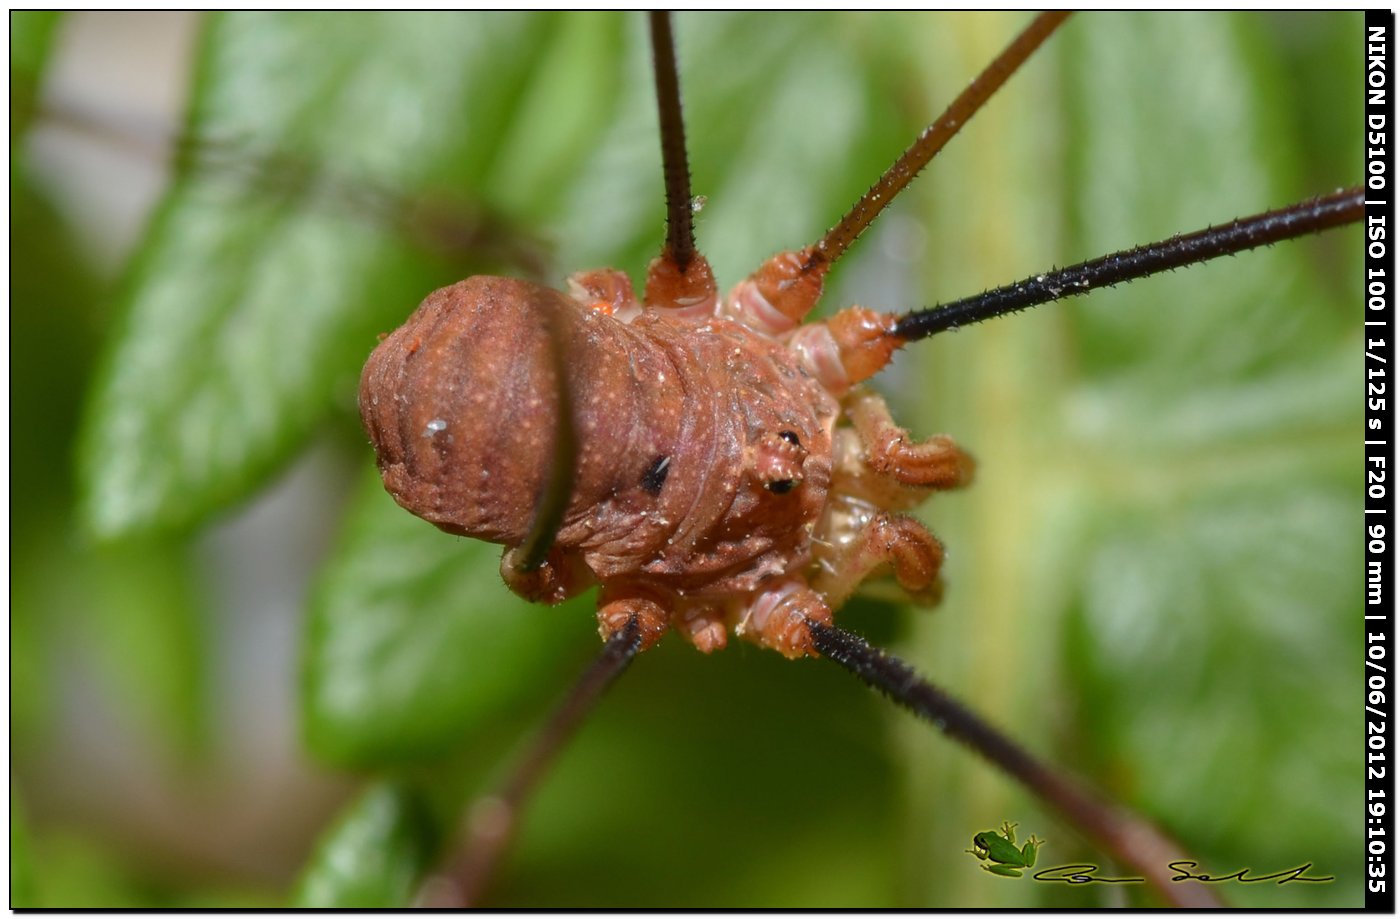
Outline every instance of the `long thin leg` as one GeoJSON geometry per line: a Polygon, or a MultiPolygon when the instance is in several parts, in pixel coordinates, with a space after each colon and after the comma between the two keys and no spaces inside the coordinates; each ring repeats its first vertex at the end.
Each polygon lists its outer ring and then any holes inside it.
{"type": "Polygon", "coordinates": [[[477,799],[470,809],[466,840],[446,871],[430,879],[419,896],[419,905],[432,908],[463,908],[478,903],[516,829],[522,809],[554,760],[611,683],[629,666],[642,644],[641,630],[634,618],[610,637],[599,655],[553,713],[500,790],[477,799]]]}
{"type": "Polygon", "coordinates": [[[960,93],[939,118],[930,125],[835,226],[813,247],[808,264],[835,262],[878,215],[908,184],[1070,14],[1064,11],[1042,13],[960,93]]]}
{"type": "Polygon", "coordinates": [[[1007,315],[1027,308],[1158,273],[1362,220],[1365,193],[1357,186],[1334,194],[1138,247],[1049,272],[954,302],[906,314],[898,318],[892,334],[907,342],[984,320],[1007,315]]]}
{"type": "Polygon", "coordinates": [[[709,264],[697,250],[694,239],[692,197],[677,67],[669,12],[651,11],[649,20],[658,108],[667,212],[667,230],[662,255],[649,266],[644,298],[648,306],[690,307],[702,314],[713,308],[717,292],[709,264]]]}
{"type": "Polygon", "coordinates": [[[683,273],[696,253],[692,216],[692,197],[676,60],[669,11],[651,11],[648,16],[653,49],[667,211],[667,230],[663,255],[683,273]]]}
{"type": "Polygon", "coordinates": [[[1168,902],[1181,907],[1217,909],[1223,906],[1205,886],[1195,883],[1173,883],[1171,878],[1179,874],[1169,867],[1170,862],[1190,860],[1180,847],[1145,820],[1098,797],[1068,777],[1052,770],[952,697],[918,676],[907,664],[869,645],[860,637],[830,625],[809,620],[808,627],[816,651],[844,667],[871,686],[934,725],[946,735],[972,749],[1052,806],[1097,844],[1101,850],[1140,873],[1168,902]]]}
{"type": "Polygon", "coordinates": [[[760,267],[732,294],[734,312],[752,317],[764,317],[756,323],[771,333],[786,331],[805,317],[819,300],[827,270],[883,210],[1068,16],[1067,12],[1042,13],[996,58],[912,144],[821,240],[799,251],[777,253],[760,267]]]}
{"type": "Polygon", "coordinates": [[[793,333],[789,344],[802,354],[809,369],[829,390],[840,392],[880,371],[902,345],[967,325],[1162,272],[1360,221],[1363,215],[1364,193],[1359,186],[1341,192],[1126,250],[1039,275],[968,298],[898,316],[877,313],[860,307],[850,307],[822,323],[809,323],[793,333]]]}
{"type": "Polygon", "coordinates": [[[568,365],[565,358],[569,317],[545,297],[537,297],[533,307],[547,315],[547,338],[557,411],[557,420],[548,476],[543,489],[537,498],[531,525],[522,544],[506,553],[505,563],[521,575],[527,575],[540,569],[548,557],[556,536],[563,522],[574,487],[579,448],[568,376],[568,365]]]}

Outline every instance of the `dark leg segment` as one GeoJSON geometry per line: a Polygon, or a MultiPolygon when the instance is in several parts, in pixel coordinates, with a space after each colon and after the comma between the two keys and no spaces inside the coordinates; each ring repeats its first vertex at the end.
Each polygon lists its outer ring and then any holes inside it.
{"type": "Polygon", "coordinates": [[[677,68],[669,12],[652,11],[649,17],[658,105],[667,209],[667,233],[662,255],[649,266],[644,297],[647,306],[676,307],[694,307],[699,313],[707,308],[712,310],[718,292],[708,262],[696,249],[694,240],[692,198],[677,68]]]}
{"type": "Polygon", "coordinates": [[[1062,11],[1042,13],[994,60],[971,82],[938,119],[931,124],[839,222],[809,251],[808,266],[834,262],[886,207],[1070,14],[1062,11]]]}
{"type": "Polygon", "coordinates": [[[538,734],[506,782],[497,792],[478,798],[469,809],[465,842],[444,873],[428,880],[417,905],[433,908],[462,908],[477,905],[517,827],[523,807],[550,766],[613,681],[627,668],[643,644],[639,624],[631,619],[610,635],[602,652],[581,677],[538,734]]]}
{"type": "Polygon", "coordinates": [[[1022,281],[944,305],[905,314],[898,319],[892,335],[909,342],[980,321],[1007,315],[1027,308],[1189,265],[1360,221],[1363,215],[1364,195],[1360,186],[1330,195],[1116,253],[1028,278],[1022,281]]]}
{"type": "Polygon", "coordinates": [[[1138,872],[1169,902],[1180,907],[1219,909],[1222,905],[1205,885],[1171,881],[1178,873],[1168,866],[1170,862],[1190,859],[1178,846],[1147,821],[1102,799],[1068,777],[1055,772],[945,692],[919,677],[907,664],[869,645],[861,637],[827,624],[812,621],[808,625],[816,652],[844,667],[871,686],[980,755],[1048,803],[1106,853],[1138,872]]]}

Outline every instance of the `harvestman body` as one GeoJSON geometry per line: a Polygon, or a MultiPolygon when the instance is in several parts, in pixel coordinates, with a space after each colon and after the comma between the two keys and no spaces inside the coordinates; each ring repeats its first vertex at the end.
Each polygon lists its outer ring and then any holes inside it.
{"type": "Polygon", "coordinates": [[[812,652],[806,618],[823,622],[873,570],[889,563],[902,586],[916,598],[936,600],[942,547],[919,522],[892,512],[915,506],[933,489],[958,487],[970,480],[972,461],[944,436],[914,445],[891,421],[880,396],[852,385],[881,369],[893,350],[889,319],[855,307],[825,322],[797,327],[820,295],[820,273],[802,271],[803,254],[783,252],[722,300],[714,294],[708,266],[699,256],[691,268],[708,282],[710,294],[695,297],[684,284],[668,284],[662,259],[652,265],[642,308],[624,274],[606,270],[574,275],[570,295],[503,278],[475,277],[431,294],[410,320],[376,349],[363,374],[360,403],[386,486],[401,505],[447,531],[517,546],[525,539],[546,474],[559,421],[549,322],[565,328],[559,347],[579,438],[572,496],[546,562],[535,572],[521,572],[508,550],[501,569],[511,589],[529,599],[559,602],[597,582],[603,585],[598,616],[605,638],[636,615],[648,646],[673,626],[704,652],[725,646],[726,627],[791,657],[812,652]],[[853,425],[836,427],[842,412],[853,425]]]}
{"type": "Polygon", "coordinates": [[[829,266],[898,192],[1068,14],[1046,14],[1023,33],[820,242],[799,251],[778,253],[721,299],[708,263],[694,248],[689,181],[669,20],[652,17],[668,206],[667,245],[650,267],[640,307],[626,275],[606,268],[572,276],[569,296],[519,281],[478,276],[436,292],[372,354],[361,379],[360,406],[387,489],[402,506],[448,531],[506,544],[502,573],[511,590],[527,598],[557,602],[600,582],[599,622],[605,638],[634,620],[646,648],[673,625],[704,652],[725,646],[728,628],[791,657],[814,653],[810,623],[825,624],[860,582],[885,565],[914,599],[935,601],[943,548],[919,522],[896,513],[916,505],[931,491],[967,484],[973,462],[945,436],[914,444],[891,420],[881,397],[853,386],[877,373],[904,342],[895,317],[853,307],[822,323],[798,326],[818,302],[829,266]],[[539,538],[551,490],[568,497],[539,538]],[[837,428],[838,406],[852,426],[837,428]]]}

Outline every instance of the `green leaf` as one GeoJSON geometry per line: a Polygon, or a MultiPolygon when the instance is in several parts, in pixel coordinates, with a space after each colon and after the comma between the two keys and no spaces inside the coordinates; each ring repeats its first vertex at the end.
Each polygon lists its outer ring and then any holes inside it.
{"type": "Polygon", "coordinates": [[[23,382],[22,398],[16,398],[11,408],[11,427],[23,435],[15,438],[10,452],[12,481],[21,485],[12,491],[13,525],[23,530],[53,512],[55,508],[71,506],[73,488],[70,462],[84,389],[90,381],[93,358],[99,343],[99,320],[95,314],[100,292],[90,262],[52,205],[29,180],[28,171],[22,168],[12,186],[11,219],[16,230],[12,244],[13,267],[10,284],[11,372],[14,380],[23,382]]]}
{"type": "MultiPolygon", "coordinates": [[[[1359,798],[1361,737],[1354,717],[1360,588],[1360,491],[1353,483],[1359,429],[1358,236],[1350,229],[1147,280],[959,334],[925,353],[927,389],[950,394],[917,405],[928,429],[949,430],[980,459],[977,485],[937,509],[940,535],[951,548],[949,601],[910,652],[1015,732],[1170,829],[1191,853],[1224,875],[1247,865],[1275,870],[1311,861],[1338,882],[1293,889],[1223,884],[1217,892],[1235,905],[1344,906],[1360,903],[1360,825],[1345,816],[1359,798]]],[[[1357,180],[1359,95],[1351,91],[1329,101],[1349,128],[1330,153],[1310,143],[1291,89],[1358,60],[1306,53],[1361,30],[1356,17],[1090,15],[1071,20],[1056,41],[1062,93],[1008,86],[1030,138],[1064,135],[1062,151],[1006,134],[964,174],[1006,231],[990,269],[985,257],[965,280],[958,250],[940,258],[940,280],[967,290],[1289,203],[1357,180]],[[1042,182],[1059,173],[1047,192],[995,183],[1002,174],[1042,182]]],[[[1026,803],[931,752],[909,774],[939,773],[920,790],[920,820],[937,828],[931,856],[1008,814],[1053,840],[1042,863],[1094,858],[1025,813],[1026,803]]],[[[948,898],[994,896],[996,891],[940,884],[925,888],[948,898]]],[[[963,231],[976,239],[990,229],[975,222],[963,231]]]]}
{"type": "Polygon", "coordinates": [[[23,812],[13,786],[10,788],[10,821],[9,836],[10,858],[10,888],[9,905],[11,909],[33,908],[38,905],[34,872],[34,862],[30,839],[23,812]]]}
{"type": "MultiPolygon", "coordinates": [[[[83,544],[66,528],[30,530],[24,568],[15,573],[13,599],[17,631],[35,659],[25,659],[17,670],[27,678],[16,684],[16,704],[41,707],[71,674],[54,666],[76,651],[95,671],[129,729],[160,739],[176,756],[189,757],[205,749],[210,728],[209,680],[212,657],[185,547],[169,541],[134,541],[98,548],[83,544]]],[[[35,731],[48,726],[35,722],[35,731]]]]}
{"type": "Polygon", "coordinates": [[[35,862],[39,904],[46,910],[105,909],[149,909],[158,904],[126,863],[121,852],[112,847],[99,844],[95,839],[69,831],[48,832],[36,840],[35,862]]]}
{"type": "Polygon", "coordinates": [[[10,455],[13,490],[11,513],[16,561],[12,595],[14,657],[12,699],[17,728],[32,736],[49,730],[56,689],[72,676],[64,660],[76,647],[89,656],[138,726],[151,729],[174,749],[187,754],[200,748],[207,728],[206,668],[209,662],[183,546],[170,542],[121,544],[99,551],[75,535],[71,460],[83,391],[91,379],[103,316],[101,292],[87,259],[56,212],[20,173],[12,198],[14,268],[11,279],[12,373],[21,394],[10,409],[14,437],[10,455]]]}
{"type": "Polygon", "coordinates": [[[346,203],[355,194],[390,218],[413,199],[380,201],[376,188],[411,196],[437,185],[469,197],[481,188],[511,101],[527,74],[526,63],[541,42],[541,19],[509,15],[483,17],[251,14],[214,17],[206,32],[189,131],[207,146],[189,156],[193,167],[215,154],[263,157],[282,172],[259,183],[215,164],[184,170],[163,205],[126,284],[124,323],[111,344],[87,419],[82,465],[88,522],[101,535],[188,525],[244,497],[299,445],[335,403],[351,401],[358,369],[379,331],[388,327],[425,293],[423,276],[451,277],[431,255],[346,203]],[[289,73],[295,73],[299,92],[285,91],[289,73]],[[472,130],[445,130],[461,122],[472,130]]]}
{"type": "Polygon", "coordinates": [[[61,11],[41,10],[16,10],[10,12],[10,68],[12,76],[17,73],[31,77],[40,74],[53,44],[53,40],[63,15],[61,11]]]}
{"type": "MultiPolygon", "coordinates": [[[[707,198],[696,219],[697,236],[722,288],[739,281],[771,253],[811,242],[850,205],[913,132],[916,122],[891,101],[885,59],[849,23],[827,13],[801,17],[751,13],[732,15],[678,14],[674,22],[695,194],[707,198]],[[839,161],[825,155],[836,148],[843,152],[839,161]]],[[[621,87],[613,122],[591,151],[571,166],[575,179],[540,217],[559,242],[559,263],[567,272],[605,264],[624,269],[638,282],[647,263],[658,253],[665,225],[656,109],[644,18],[632,15],[627,21],[621,87]]]]}
{"type": "MultiPolygon", "coordinates": [[[[10,372],[18,394],[9,407],[12,437],[9,455],[11,480],[10,521],[14,551],[11,626],[11,717],[17,736],[29,736],[48,727],[50,690],[63,676],[49,667],[55,658],[49,625],[57,611],[43,603],[29,604],[38,571],[59,570],[52,558],[71,559],[66,530],[72,511],[71,455],[82,393],[88,380],[98,335],[91,311],[98,291],[90,266],[56,211],[31,183],[20,152],[12,162],[11,219],[14,230],[11,248],[10,372]]],[[[60,583],[67,583],[73,572],[62,570],[60,583]]]]}
{"type": "Polygon", "coordinates": [[[313,752],[328,761],[358,766],[436,756],[470,743],[472,736],[504,713],[516,712],[558,692],[557,677],[583,659],[593,629],[587,597],[554,609],[530,604],[507,592],[499,576],[500,547],[449,536],[402,511],[383,490],[377,476],[360,490],[340,543],[327,566],[313,598],[304,654],[303,729],[313,752]]]}
{"type": "MultiPolygon", "coordinates": [[[[1082,574],[1069,585],[1066,649],[1083,719],[1113,787],[1174,827],[1191,827],[1201,853],[1225,864],[1318,864],[1343,882],[1287,897],[1255,886],[1227,892],[1234,903],[1262,906],[1356,903],[1348,854],[1361,846],[1360,826],[1345,817],[1346,802],[1361,800],[1360,731],[1349,719],[1361,673],[1351,651],[1361,640],[1360,530],[1361,496],[1351,473],[1361,420],[1358,331],[1347,289],[1361,271],[1347,262],[1333,266],[1305,259],[1307,249],[1274,249],[1195,271],[1190,294],[1161,287],[1099,297],[1074,310],[1084,375],[1071,411],[1091,423],[1073,426],[1099,467],[1097,486],[1081,504],[1082,574]],[[1242,787],[1217,781],[1226,771],[1252,776],[1242,787]]],[[[1212,62],[1179,78],[1172,94],[1143,106],[1139,117],[1178,128],[1138,132],[1132,143],[1103,137],[1087,122],[1081,174],[1072,176],[1088,247],[1104,237],[1103,221],[1087,222],[1097,208],[1115,213],[1128,234],[1141,236],[1213,209],[1221,220],[1318,191],[1298,138],[1312,132],[1277,95],[1290,65],[1261,43],[1251,18],[1210,19],[1211,29],[1170,17],[1145,36],[1121,27],[1076,45],[1072,78],[1082,84],[1086,109],[1111,103],[1099,67],[1126,74],[1114,90],[1149,98],[1149,79],[1131,76],[1146,62],[1164,66],[1187,40],[1212,62]],[[1146,181],[1117,165],[1177,158],[1191,161],[1189,194],[1146,181]],[[1227,145],[1191,123],[1234,124],[1227,145]]],[[[1358,93],[1333,102],[1360,122],[1358,93]]],[[[1360,32],[1359,21],[1316,20],[1318,30],[1331,23],[1360,32]]],[[[1353,182],[1356,174],[1338,170],[1330,181],[1353,182]]]]}
{"type": "Polygon", "coordinates": [[[207,747],[211,726],[210,693],[214,658],[203,610],[196,590],[187,546],[167,540],[135,541],[91,549],[76,559],[68,577],[92,591],[89,600],[79,607],[85,613],[78,624],[85,632],[80,642],[90,647],[98,662],[126,701],[126,708],[156,727],[179,755],[196,755],[207,747]]]}
{"type": "Polygon", "coordinates": [[[10,15],[10,75],[11,145],[23,137],[31,120],[43,72],[63,15],[61,11],[11,10],[10,15]]]}
{"type": "Polygon", "coordinates": [[[409,906],[423,875],[435,854],[440,833],[427,802],[411,787],[402,783],[382,782],[369,787],[347,809],[319,843],[293,894],[293,905],[299,908],[332,909],[402,909],[409,906]]]}

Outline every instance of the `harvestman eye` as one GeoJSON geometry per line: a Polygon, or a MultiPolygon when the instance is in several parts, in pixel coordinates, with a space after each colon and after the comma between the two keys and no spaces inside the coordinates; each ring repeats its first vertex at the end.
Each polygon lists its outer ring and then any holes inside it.
{"type": "Polygon", "coordinates": [[[654,496],[659,494],[668,476],[671,460],[670,456],[659,456],[642,476],[641,483],[643,490],[654,496]]]}

